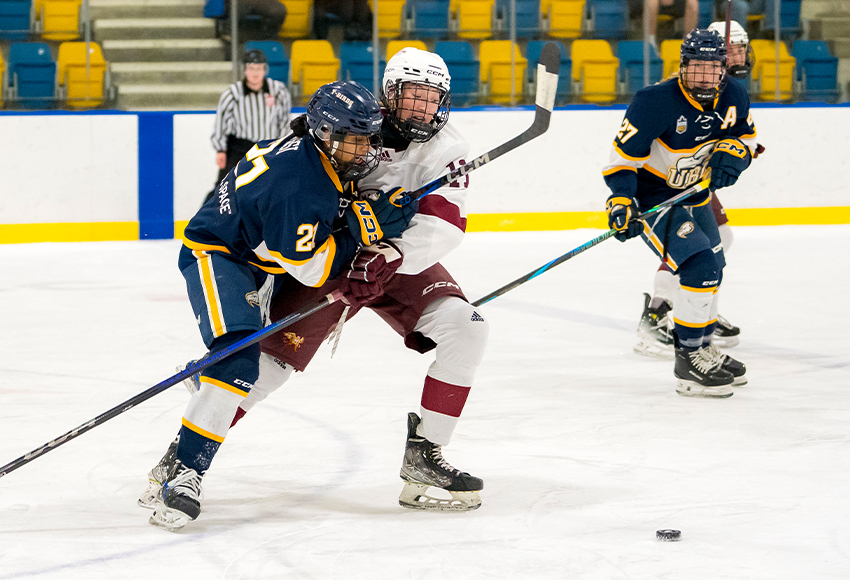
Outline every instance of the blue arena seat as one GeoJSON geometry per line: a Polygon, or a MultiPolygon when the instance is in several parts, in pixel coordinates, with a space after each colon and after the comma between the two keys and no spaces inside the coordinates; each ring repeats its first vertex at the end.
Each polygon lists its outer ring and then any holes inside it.
{"type": "Polygon", "coordinates": [[[591,20],[592,37],[598,39],[617,40],[625,38],[628,30],[628,0],[589,0],[589,9],[591,20]]]}
{"type": "Polygon", "coordinates": [[[282,43],[277,41],[250,41],[245,43],[245,52],[252,50],[261,50],[267,58],[269,68],[268,77],[282,82],[289,85],[289,60],[286,54],[282,43]]]}
{"type": "MultiPolygon", "coordinates": [[[[340,47],[340,79],[355,81],[362,84],[371,91],[373,86],[373,48],[370,42],[341,42],[340,47]]],[[[385,59],[380,59],[378,64],[379,70],[378,80],[380,85],[386,63],[385,59]]]]}
{"type": "Polygon", "coordinates": [[[52,55],[48,44],[40,42],[30,43],[12,43],[9,48],[8,61],[8,72],[9,86],[14,92],[15,97],[22,108],[46,108],[54,105],[56,96],[56,80],[57,64],[52,55]]]}
{"type": "Polygon", "coordinates": [[[450,0],[414,0],[408,4],[412,12],[413,27],[412,34],[414,38],[443,38],[448,36],[449,32],[449,28],[450,0]]]}
{"type": "Polygon", "coordinates": [[[24,40],[28,38],[31,30],[31,15],[33,8],[33,0],[0,0],[0,39],[11,40],[24,40]]]}
{"type": "Polygon", "coordinates": [[[223,18],[225,14],[225,0],[206,0],[203,9],[203,16],[207,18],[223,18]]]}
{"type": "MultiPolygon", "coordinates": [[[[619,80],[624,86],[624,94],[632,95],[644,86],[644,50],[643,41],[621,41],[617,44],[616,55],[620,62],[619,73],[619,80]]],[[[649,83],[654,84],[662,79],[663,67],[663,61],[650,43],[650,58],[649,83]]]]}
{"type": "MultiPolygon", "coordinates": [[[[698,18],[697,27],[702,28],[707,28],[714,20],[714,14],[715,0],[698,0],[698,18]]],[[[725,17],[724,13],[720,19],[724,21],[725,17]]]]}
{"type": "Polygon", "coordinates": [[[837,87],[838,65],[838,58],[831,54],[826,42],[817,40],[798,40],[793,44],[792,54],[796,59],[796,79],[800,84],[801,91],[799,96],[803,100],[816,100],[837,101],[840,92],[837,87]]]}
{"type": "MultiPolygon", "coordinates": [[[[800,18],[801,8],[801,0],[780,0],[780,35],[785,36],[796,36],[801,30],[800,18]]],[[[765,11],[765,16],[762,26],[763,30],[771,31],[775,30],[776,26],[775,12],[773,2],[767,2],[767,7],[765,11]]]]}
{"type": "Polygon", "coordinates": [[[572,63],[564,46],[560,41],[529,41],[526,48],[527,68],[527,83],[530,88],[530,95],[533,100],[536,93],[536,79],[535,74],[537,70],[537,66],[543,46],[549,42],[554,42],[559,48],[561,55],[559,74],[558,86],[556,94],[556,103],[562,103],[569,100],[571,87],[572,63]]]}
{"type": "MultiPolygon", "coordinates": [[[[540,29],[541,9],[540,4],[540,0],[515,0],[516,20],[516,37],[521,38],[539,37],[540,29]]],[[[497,0],[497,12],[502,24],[502,30],[506,38],[510,29],[511,21],[510,0],[497,0]]]]}
{"type": "Polygon", "coordinates": [[[472,104],[478,99],[479,88],[480,62],[476,59],[471,44],[466,41],[442,41],[435,43],[435,52],[441,56],[446,63],[452,78],[451,82],[452,104],[460,106],[472,104]]]}

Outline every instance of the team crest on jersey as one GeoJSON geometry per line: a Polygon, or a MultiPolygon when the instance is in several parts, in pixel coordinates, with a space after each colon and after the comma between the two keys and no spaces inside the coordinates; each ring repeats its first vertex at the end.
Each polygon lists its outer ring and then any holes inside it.
{"type": "Polygon", "coordinates": [[[684,239],[688,234],[692,233],[695,229],[693,222],[687,221],[680,226],[677,232],[677,236],[678,236],[684,239]]]}
{"type": "Polygon", "coordinates": [[[700,180],[704,171],[704,167],[712,151],[713,143],[707,143],[702,146],[695,152],[691,155],[679,157],[676,161],[675,165],[668,167],[668,173],[666,182],[671,188],[682,189],[692,185],[700,180]]]}
{"type": "Polygon", "coordinates": [[[293,350],[297,351],[299,347],[303,345],[305,339],[292,332],[285,332],[281,334],[285,345],[289,345],[293,346],[293,350]]]}
{"type": "Polygon", "coordinates": [[[253,307],[255,306],[260,307],[259,295],[257,291],[251,291],[245,295],[246,301],[253,307]]]}
{"type": "Polygon", "coordinates": [[[684,116],[680,116],[677,121],[676,130],[677,134],[684,134],[687,130],[687,120],[684,116]]]}

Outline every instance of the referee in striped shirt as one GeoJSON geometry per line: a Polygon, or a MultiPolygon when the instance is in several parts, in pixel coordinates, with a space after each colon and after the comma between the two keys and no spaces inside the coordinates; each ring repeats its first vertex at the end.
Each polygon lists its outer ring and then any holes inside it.
{"type": "MultiPolygon", "coordinates": [[[[280,138],[289,133],[291,95],[283,82],[265,77],[268,71],[267,59],[261,50],[251,50],[244,53],[243,62],[245,71],[243,80],[229,86],[221,96],[217,109],[212,144],[217,152],[216,163],[220,170],[216,186],[245,155],[257,141],[280,138]]],[[[204,203],[211,198],[215,191],[215,186],[205,199],[204,203]]]]}

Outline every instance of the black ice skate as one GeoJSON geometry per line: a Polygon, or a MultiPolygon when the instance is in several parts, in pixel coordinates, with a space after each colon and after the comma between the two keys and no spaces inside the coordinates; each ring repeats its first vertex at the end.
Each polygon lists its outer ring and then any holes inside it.
{"type": "Polygon", "coordinates": [[[201,512],[200,504],[202,476],[193,469],[185,467],[180,461],[176,460],[158,498],[154,511],[149,520],[150,524],[160,527],[169,531],[176,531],[182,528],[191,520],[195,520],[201,512]]]}
{"type": "Polygon", "coordinates": [[[740,328],[731,324],[728,320],[718,314],[716,324],[712,339],[713,343],[722,348],[731,348],[739,344],[740,328]]]}
{"type": "MultiPolygon", "coordinates": [[[[186,378],[182,382],[190,394],[193,395],[200,390],[200,374],[197,373],[186,378]]],[[[179,366],[175,369],[179,372],[184,371],[190,364],[198,362],[197,360],[192,360],[187,363],[179,366]]]]}
{"type": "Polygon", "coordinates": [[[402,468],[399,475],[406,482],[399,498],[400,505],[407,508],[442,511],[468,511],[476,509],[481,505],[479,491],[483,489],[483,481],[453,467],[443,459],[440,446],[418,436],[416,431],[421,419],[414,413],[408,413],[408,433],[402,468]],[[450,494],[450,499],[437,498],[427,495],[426,491],[430,487],[441,488],[450,494]]]}
{"type": "Polygon", "coordinates": [[[721,367],[721,362],[706,346],[695,350],[680,348],[675,348],[675,360],[674,373],[677,379],[676,391],[682,396],[712,398],[724,398],[731,397],[733,393],[731,386],[734,379],[732,374],[721,367]]]}
{"type": "Polygon", "coordinates": [[[742,363],[721,352],[714,341],[707,348],[708,352],[720,363],[721,368],[729,372],[733,377],[733,381],[732,386],[742,386],[746,385],[748,381],[746,377],[746,366],[742,363]]]}
{"type": "Polygon", "coordinates": [[[671,311],[671,307],[666,300],[657,308],[650,308],[651,296],[644,292],[645,305],[637,331],[638,341],[633,350],[638,354],[645,356],[673,359],[673,341],[671,320],[668,315],[671,311]]]}
{"type": "Polygon", "coordinates": [[[148,474],[148,486],[138,499],[138,505],[144,508],[151,509],[155,509],[157,502],[157,498],[160,494],[162,488],[166,481],[167,477],[174,465],[177,447],[179,440],[179,435],[169,446],[166,452],[157,465],[152,468],[148,474]]]}

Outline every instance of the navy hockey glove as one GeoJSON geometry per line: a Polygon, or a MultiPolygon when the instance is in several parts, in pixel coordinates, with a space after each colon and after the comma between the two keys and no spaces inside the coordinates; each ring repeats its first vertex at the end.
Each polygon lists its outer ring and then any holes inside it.
{"type": "Polygon", "coordinates": [[[407,205],[401,205],[399,201],[405,198],[404,188],[398,187],[385,192],[374,190],[365,193],[361,199],[352,202],[345,215],[349,229],[360,245],[367,246],[375,243],[382,239],[398,238],[407,227],[418,208],[418,202],[413,202],[407,205]]]}
{"type": "Polygon", "coordinates": [[[752,158],[749,148],[737,138],[732,137],[720,140],[716,145],[707,166],[711,169],[710,188],[714,190],[733,185],[737,180],[740,174],[750,165],[752,158]]]}
{"type": "Polygon", "coordinates": [[[391,279],[402,262],[402,254],[398,247],[391,243],[384,241],[371,246],[361,248],[348,267],[341,275],[340,289],[343,294],[343,301],[355,307],[365,306],[382,296],[386,285],[391,279]]]}
{"type": "Polygon", "coordinates": [[[638,214],[635,200],[632,198],[613,196],[607,200],[606,209],[608,216],[608,222],[609,228],[616,230],[615,237],[622,242],[637,236],[643,231],[643,223],[636,219],[638,214]]]}

